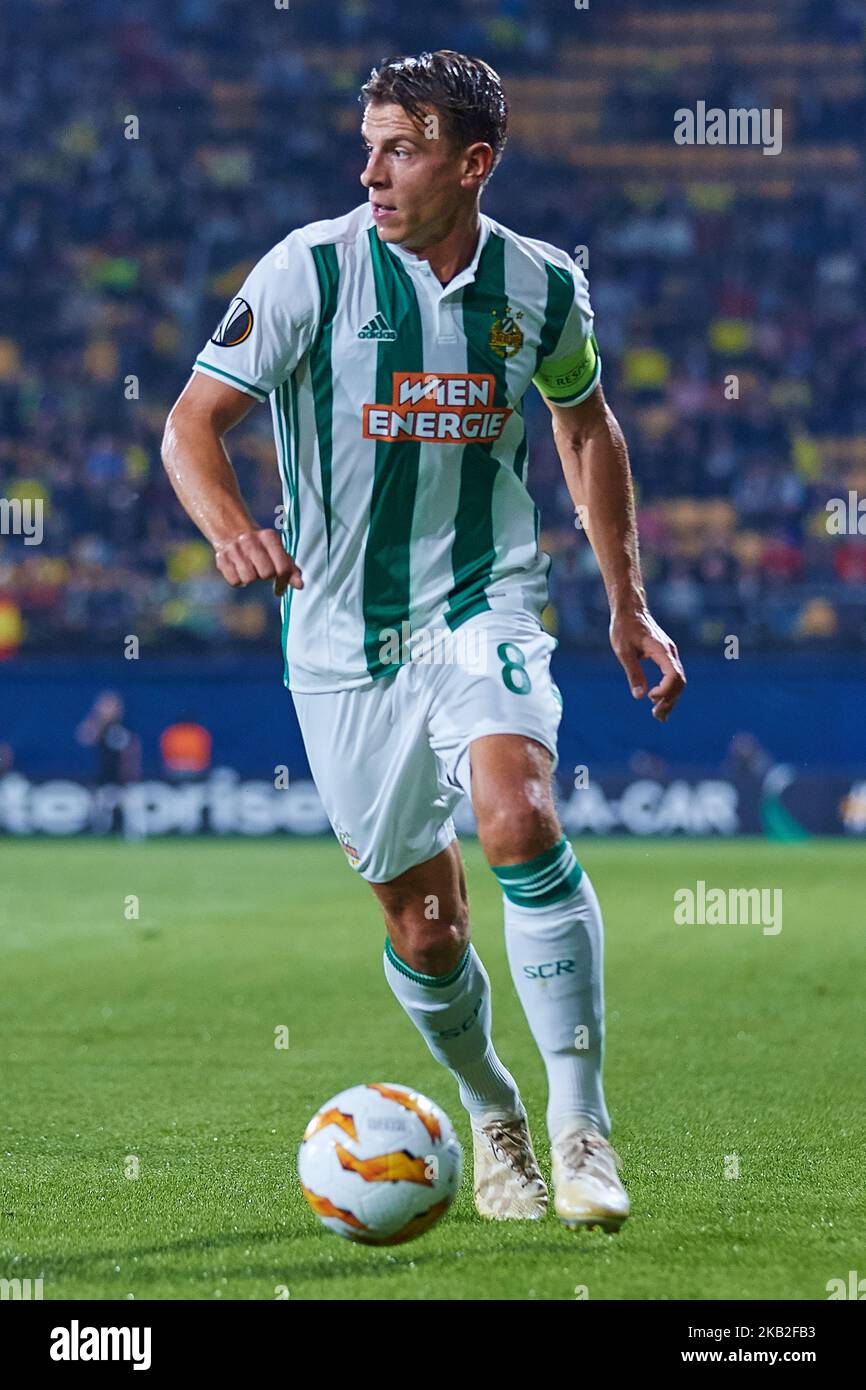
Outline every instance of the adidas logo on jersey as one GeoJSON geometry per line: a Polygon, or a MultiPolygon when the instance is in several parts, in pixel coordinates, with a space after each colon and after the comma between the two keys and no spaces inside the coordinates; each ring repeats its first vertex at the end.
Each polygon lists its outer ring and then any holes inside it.
{"type": "Polygon", "coordinates": [[[388,324],[383,314],[379,312],[357,333],[358,339],[367,340],[396,341],[397,334],[388,324]]]}

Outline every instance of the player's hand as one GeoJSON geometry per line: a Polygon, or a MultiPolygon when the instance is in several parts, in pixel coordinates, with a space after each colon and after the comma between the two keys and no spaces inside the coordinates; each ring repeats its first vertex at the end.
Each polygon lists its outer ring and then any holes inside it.
{"type": "Polygon", "coordinates": [[[282,596],[288,587],[299,589],[304,587],[301,571],[286,551],[276,530],[268,529],[242,533],[231,539],[215,544],[214,549],[217,567],[224,578],[232,587],[242,587],[258,580],[273,580],[274,595],[282,596]]]}
{"type": "Polygon", "coordinates": [[[686,684],[686,678],[675,643],[654,620],[647,609],[615,616],[611,621],[610,632],[611,645],[627,676],[633,697],[638,699],[648,694],[653,706],[653,717],[662,722],[666,722],[686,684]],[[662,680],[649,690],[648,682],[640,662],[645,659],[655,662],[662,674],[662,680]]]}

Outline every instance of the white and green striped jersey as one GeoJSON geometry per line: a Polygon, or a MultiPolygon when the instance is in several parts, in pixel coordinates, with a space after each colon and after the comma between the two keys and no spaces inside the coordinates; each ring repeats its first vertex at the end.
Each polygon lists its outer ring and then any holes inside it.
{"type": "Polygon", "coordinates": [[[345,216],[296,229],[256,264],[195,367],[271,405],[287,523],[283,541],[303,571],[305,589],[288,592],[282,605],[286,684],[298,691],[331,690],[366,684],[395,670],[381,655],[390,634],[453,629],[486,609],[541,612],[547,601],[548,557],[538,549],[538,514],[525,485],[528,462],[522,402],[532,380],[549,399],[572,405],[592,393],[601,371],[585,275],[565,252],[520,236],[484,216],[473,262],[443,288],[426,261],[401,247],[380,242],[367,203],[345,216]]]}

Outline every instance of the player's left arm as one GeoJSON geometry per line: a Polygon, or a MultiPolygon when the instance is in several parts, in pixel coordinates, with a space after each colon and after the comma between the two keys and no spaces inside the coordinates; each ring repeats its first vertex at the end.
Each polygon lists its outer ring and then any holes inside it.
{"type": "Polygon", "coordinates": [[[610,634],[611,646],[624,669],[635,699],[649,694],[654,717],[665,723],[687,682],[675,644],[653,618],[649,610],[641,572],[632,478],[624,435],[598,384],[585,399],[574,405],[561,405],[542,394],[552,416],[554,439],[570,494],[579,513],[600,567],[611,611],[610,634]],[[661,673],[661,680],[650,689],[640,661],[646,659],[656,663],[661,673]]]}

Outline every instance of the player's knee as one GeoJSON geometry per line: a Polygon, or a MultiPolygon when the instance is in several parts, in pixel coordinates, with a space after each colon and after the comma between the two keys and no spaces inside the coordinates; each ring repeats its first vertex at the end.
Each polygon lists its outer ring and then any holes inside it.
{"type": "Polygon", "coordinates": [[[488,862],[493,865],[519,862],[533,858],[542,853],[559,837],[560,831],[554,806],[546,798],[540,802],[534,797],[520,794],[510,800],[476,810],[479,835],[488,862]]]}
{"type": "Polygon", "coordinates": [[[426,975],[440,976],[451,973],[464,953],[469,940],[468,904],[462,896],[444,903],[437,895],[430,893],[421,902],[411,903],[387,910],[386,917],[390,939],[398,956],[412,969],[426,975]]]}

